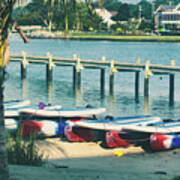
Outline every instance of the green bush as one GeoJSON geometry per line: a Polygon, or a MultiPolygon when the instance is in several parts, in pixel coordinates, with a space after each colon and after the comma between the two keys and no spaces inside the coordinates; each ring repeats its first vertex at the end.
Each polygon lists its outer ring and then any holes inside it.
{"type": "Polygon", "coordinates": [[[172,179],[173,180],[180,180],[180,176],[178,176],[172,179]]]}
{"type": "Polygon", "coordinates": [[[16,136],[14,137],[8,133],[7,134],[7,138],[6,142],[7,142],[8,162],[10,164],[28,165],[41,166],[46,162],[42,159],[43,155],[44,154],[39,154],[38,151],[39,150],[35,142],[36,137],[35,136],[31,136],[28,141],[25,141],[22,139],[20,130],[18,130],[16,136]]]}

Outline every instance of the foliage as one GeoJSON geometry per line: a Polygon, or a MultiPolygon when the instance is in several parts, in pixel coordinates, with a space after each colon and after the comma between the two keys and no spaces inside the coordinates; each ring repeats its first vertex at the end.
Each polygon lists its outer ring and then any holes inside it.
{"type": "Polygon", "coordinates": [[[22,137],[21,136],[20,130],[19,129],[16,135],[16,137],[14,140],[13,136],[8,133],[7,134],[7,143],[8,161],[11,165],[12,164],[30,165],[41,166],[45,163],[43,159],[42,161],[42,153],[41,156],[38,152],[38,148],[35,143],[35,136],[30,137],[29,141],[27,142],[23,141],[22,137]]]}
{"type": "Polygon", "coordinates": [[[176,176],[178,177],[175,177],[171,180],[180,180],[180,176],[176,176]]]}
{"type": "Polygon", "coordinates": [[[125,4],[122,4],[119,6],[118,13],[117,15],[113,17],[113,20],[120,21],[128,21],[128,20],[130,16],[130,9],[128,4],[127,3],[123,3],[125,4]]]}
{"type": "Polygon", "coordinates": [[[144,32],[151,31],[153,28],[153,23],[150,21],[151,22],[143,20],[142,21],[138,29],[141,30],[146,31],[144,32]]]}
{"type": "MultiPolygon", "coordinates": [[[[103,20],[97,15],[94,12],[90,14],[87,4],[82,2],[75,5],[71,4],[68,0],[67,8],[68,16],[68,23],[69,29],[75,30],[75,29],[79,30],[88,31],[89,27],[93,27],[94,30],[107,29],[107,25],[103,23],[103,20]]],[[[15,19],[17,20],[20,25],[37,25],[48,26],[49,22],[48,15],[48,10],[50,5],[48,3],[44,8],[43,4],[43,0],[38,1],[34,0],[24,8],[23,12],[22,14],[22,9],[16,9],[13,14],[15,19]]],[[[65,18],[65,17],[66,16],[63,4],[62,2],[58,8],[58,5],[56,0],[53,11],[52,24],[53,29],[58,30],[64,30],[66,25],[65,18]]]]}

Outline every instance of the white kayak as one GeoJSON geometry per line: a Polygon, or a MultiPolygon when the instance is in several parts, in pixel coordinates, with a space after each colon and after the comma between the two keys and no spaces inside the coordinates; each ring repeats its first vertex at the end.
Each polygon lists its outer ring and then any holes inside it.
{"type": "Polygon", "coordinates": [[[150,134],[154,133],[163,134],[180,133],[180,121],[176,120],[172,120],[171,122],[167,122],[155,123],[153,125],[147,126],[133,126],[135,125],[125,126],[124,125],[123,130],[128,131],[136,132],[141,133],[150,133],[150,134]]]}
{"type": "Polygon", "coordinates": [[[80,108],[68,109],[63,108],[55,109],[38,109],[29,108],[25,109],[19,110],[19,113],[22,113],[26,115],[36,116],[43,117],[53,117],[51,118],[60,117],[87,117],[89,116],[101,114],[105,112],[107,110],[104,108],[80,108]]]}
{"type": "Polygon", "coordinates": [[[10,118],[8,119],[3,120],[5,121],[5,128],[8,132],[12,132],[17,130],[19,126],[19,124],[18,120],[14,119],[11,118],[10,120],[10,118]]]}
{"type": "Polygon", "coordinates": [[[6,110],[14,108],[18,108],[28,106],[30,105],[30,101],[28,100],[13,100],[9,101],[5,101],[3,104],[4,104],[4,109],[6,110]]]}
{"type": "MultiPolygon", "coordinates": [[[[21,112],[21,109],[23,111],[27,109],[33,109],[34,111],[38,111],[40,107],[38,106],[40,105],[35,105],[33,106],[25,106],[13,108],[6,109],[4,112],[4,117],[8,118],[13,117],[17,117],[19,116],[19,112],[21,112]]],[[[44,104],[43,110],[49,110],[56,109],[60,109],[62,106],[59,105],[49,106],[50,105],[46,106],[44,104]]]]}
{"type": "Polygon", "coordinates": [[[144,125],[161,121],[161,118],[159,117],[152,116],[146,115],[143,115],[139,116],[133,116],[119,117],[112,119],[107,119],[93,120],[89,120],[79,121],[75,123],[75,125],[80,127],[93,129],[109,131],[121,131],[124,126],[128,126],[133,124],[134,125],[144,125]]]}

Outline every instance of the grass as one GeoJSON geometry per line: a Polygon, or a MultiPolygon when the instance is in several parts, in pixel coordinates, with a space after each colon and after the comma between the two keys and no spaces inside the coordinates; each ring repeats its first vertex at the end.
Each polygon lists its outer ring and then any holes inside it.
{"type": "Polygon", "coordinates": [[[35,143],[36,137],[34,136],[30,137],[29,140],[30,141],[25,141],[22,139],[20,129],[17,132],[16,136],[14,137],[8,133],[7,134],[7,146],[8,158],[8,162],[9,164],[26,165],[41,166],[46,162],[42,159],[43,155],[38,153],[38,149],[39,150],[36,144],[35,143]]]}
{"type": "MultiPolygon", "coordinates": [[[[102,40],[119,41],[126,41],[131,42],[129,41],[135,42],[133,41],[142,42],[180,42],[180,36],[165,36],[147,35],[131,35],[129,34],[125,35],[121,35],[113,33],[107,32],[101,32],[97,33],[93,32],[82,32],[80,33],[76,32],[72,32],[70,33],[65,35],[61,35],[54,38],[59,39],[63,39],[80,40],[102,40]]],[[[56,35],[56,32],[52,32],[53,34],[55,33],[56,35]]],[[[34,37],[37,38],[39,37],[34,37]]],[[[33,38],[32,36],[31,38],[33,38]]],[[[41,38],[40,36],[39,38],[41,38]]],[[[43,36],[42,38],[44,38],[43,36]]],[[[51,38],[50,36],[49,38],[51,38]]]]}
{"type": "Polygon", "coordinates": [[[87,34],[71,34],[73,35],[69,35],[67,38],[71,39],[88,40],[103,40],[120,41],[136,41],[143,42],[145,41],[150,42],[180,42],[180,36],[149,36],[141,35],[143,36],[127,35],[103,35],[87,34]]]}

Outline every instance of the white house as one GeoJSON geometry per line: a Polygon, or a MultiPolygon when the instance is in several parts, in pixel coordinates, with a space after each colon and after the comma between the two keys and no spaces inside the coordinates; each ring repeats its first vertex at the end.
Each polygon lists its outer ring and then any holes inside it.
{"type": "Polygon", "coordinates": [[[172,32],[180,31],[180,2],[177,6],[161,5],[155,12],[155,21],[157,28],[161,28],[162,29],[163,27],[164,31],[170,32],[174,31],[172,32]]]}
{"type": "Polygon", "coordinates": [[[110,12],[103,8],[103,9],[98,8],[96,9],[95,10],[96,14],[101,17],[102,17],[104,23],[107,23],[108,27],[109,27],[114,24],[115,24],[117,23],[110,18],[114,15],[110,14],[112,13],[110,12]]]}

